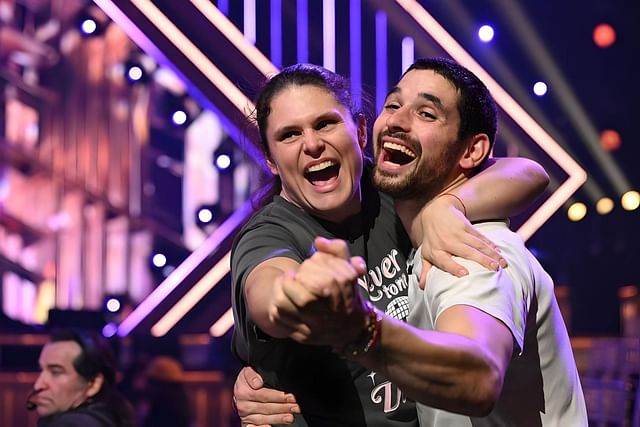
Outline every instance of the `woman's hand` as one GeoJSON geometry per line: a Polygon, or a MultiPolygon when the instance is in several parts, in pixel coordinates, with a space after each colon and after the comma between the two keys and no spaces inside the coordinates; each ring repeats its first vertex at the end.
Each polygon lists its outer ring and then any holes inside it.
{"type": "Polygon", "coordinates": [[[422,257],[424,261],[420,283],[423,289],[428,269],[433,265],[458,277],[468,275],[468,270],[453,260],[453,255],[474,261],[494,271],[507,266],[506,260],[502,257],[496,245],[479,232],[475,228],[464,215],[464,207],[460,199],[445,192],[433,200],[424,207],[420,214],[423,232],[422,257]]]}

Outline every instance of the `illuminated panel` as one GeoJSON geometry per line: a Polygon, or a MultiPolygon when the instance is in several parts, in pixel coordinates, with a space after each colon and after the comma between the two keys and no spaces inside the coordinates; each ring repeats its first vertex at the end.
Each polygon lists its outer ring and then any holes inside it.
{"type": "Polygon", "coordinates": [[[271,31],[270,44],[271,48],[270,53],[272,63],[278,67],[282,67],[282,9],[281,0],[270,0],[270,27],[271,31]]]}
{"type": "Polygon", "coordinates": [[[323,0],[323,66],[328,69],[335,72],[335,0],[323,0]]]}
{"type": "Polygon", "coordinates": [[[224,335],[233,325],[234,321],[233,312],[231,308],[230,308],[210,327],[209,332],[213,337],[220,337],[224,335]]]}
{"type": "Polygon", "coordinates": [[[157,337],[165,335],[180,319],[212,289],[213,289],[230,270],[230,252],[227,252],[223,258],[215,265],[166,313],[151,329],[151,334],[157,337]]]}
{"type": "Polygon", "coordinates": [[[354,104],[357,110],[361,109],[362,101],[362,48],[361,44],[362,40],[361,19],[361,4],[360,0],[350,0],[349,25],[350,33],[350,74],[352,97],[354,104]]]}
{"type": "Polygon", "coordinates": [[[243,35],[232,22],[227,19],[209,0],[191,0],[192,4],[243,54],[262,74],[266,76],[277,73],[278,69],[253,45],[247,42],[243,35]]]}
{"type": "Polygon", "coordinates": [[[376,35],[375,39],[376,53],[376,64],[375,68],[376,72],[375,78],[376,84],[376,111],[381,111],[386,98],[388,81],[387,74],[387,16],[385,12],[381,11],[377,11],[375,17],[375,29],[376,35]]]}
{"type": "Polygon", "coordinates": [[[298,0],[297,3],[296,19],[297,39],[297,59],[299,63],[308,63],[308,45],[308,5],[307,0],[298,0]]]}
{"type": "Polygon", "coordinates": [[[164,300],[193,270],[219,246],[219,244],[227,238],[251,212],[251,203],[248,201],[215,230],[199,248],[197,249],[174,270],[165,280],[122,321],[118,328],[118,335],[122,336],[126,336],[164,300]]]}
{"type": "Polygon", "coordinates": [[[526,240],[556,212],[563,204],[587,179],[587,174],[538,123],[506,92],[464,49],[416,0],[395,0],[399,5],[414,18],[419,25],[456,61],[476,74],[487,86],[502,109],[568,174],[568,178],[540,207],[519,229],[518,233],[526,240]]]}
{"type": "Polygon", "coordinates": [[[256,40],[256,4],[255,0],[244,0],[243,13],[244,36],[250,43],[255,44],[256,40]]]}

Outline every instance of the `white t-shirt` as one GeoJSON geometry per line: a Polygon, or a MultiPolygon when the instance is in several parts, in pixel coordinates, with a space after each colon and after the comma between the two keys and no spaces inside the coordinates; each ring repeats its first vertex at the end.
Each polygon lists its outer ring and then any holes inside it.
{"type": "Polygon", "coordinates": [[[512,333],[514,340],[514,354],[506,372],[502,392],[493,410],[487,417],[479,418],[459,415],[417,404],[421,426],[555,426],[570,427],[587,425],[586,407],[567,331],[555,298],[552,280],[528,250],[519,236],[508,229],[504,222],[476,223],[478,230],[498,245],[509,266],[496,272],[488,270],[476,263],[456,257],[457,262],[465,266],[471,273],[466,277],[458,278],[434,267],[429,272],[424,290],[420,289],[418,283],[422,267],[420,251],[416,251],[409,264],[413,274],[409,277],[409,323],[421,329],[434,330],[438,316],[449,307],[462,304],[477,308],[502,321],[512,333]]]}

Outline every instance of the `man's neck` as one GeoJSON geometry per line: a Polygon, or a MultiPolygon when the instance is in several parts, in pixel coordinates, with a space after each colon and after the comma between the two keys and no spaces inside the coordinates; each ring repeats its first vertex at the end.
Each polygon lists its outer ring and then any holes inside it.
{"type": "Polygon", "coordinates": [[[416,248],[422,243],[424,236],[420,215],[422,208],[432,200],[445,193],[450,191],[466,182],[469,178],[462,173],[441,189],[428,193],[424,197],[407,200],[403,200],[395,199],[394,202],[397,213],[402,222],[405,229],[409,236],[413,247],[416,248]]]}

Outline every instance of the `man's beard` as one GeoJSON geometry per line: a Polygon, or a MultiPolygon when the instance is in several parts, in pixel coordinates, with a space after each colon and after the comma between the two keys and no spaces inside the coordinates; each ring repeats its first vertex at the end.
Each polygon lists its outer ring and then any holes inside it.
{"type": "Polygon", "coordinates": [[[444,189],[448,182],[461,154],[463,147],[459,141],[454,141],[446,149],[434,156],[429,156],[422,152],[420,163],[416,165],[414,169],[403,175],[398,175],[381,170],[377,166],[377,158],[373,173],[372,180],[374,185],[378,190],[388,194],[398,200],[421,200],[425,202],[429,201],[444,189]]]}

